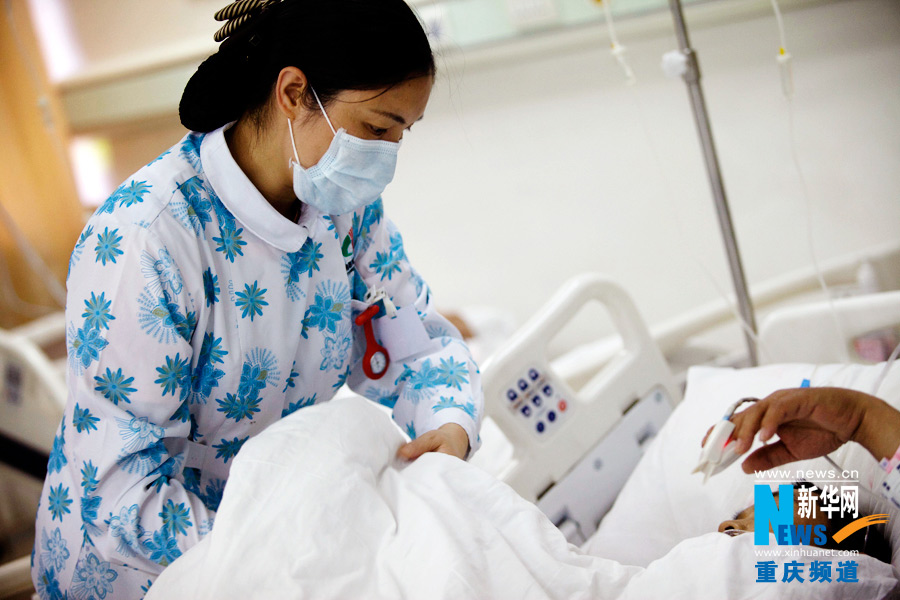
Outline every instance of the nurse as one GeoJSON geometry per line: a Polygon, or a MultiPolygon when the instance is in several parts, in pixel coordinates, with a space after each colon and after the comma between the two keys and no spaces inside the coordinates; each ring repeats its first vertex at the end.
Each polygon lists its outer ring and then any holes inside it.
{"type": "Polygon", "coordinates": [[[414,440],[399,450],[409,460],[431,450],[465,458],[478,447],[483,404],[478,370],[455,328],[436,312],[427,285],[409,263],[398,231],[385,216],[380,195],[392,178],[401,138],[423,115],[434,82],[434,59],[421,25],[404,0],[240,0],[219,12],[221,48],[200,66],[185,88],[179,111],[189,135],[122,184],[91,218],[72,252],[67,286],[68,403],[54,442],[37,517],[32,576],[40,598],[140,598],[159,573],[211,530],[233,460],[244,443],[271,423],[305,407],[329,400],[343,384],[392,409],[394,419],[414,440]]]}

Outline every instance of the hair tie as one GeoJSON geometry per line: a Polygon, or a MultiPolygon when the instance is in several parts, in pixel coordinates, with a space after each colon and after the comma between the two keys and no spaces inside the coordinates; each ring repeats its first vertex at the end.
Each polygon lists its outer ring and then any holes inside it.
{"type": "Polygon", "coordinates": [[[227,21],[215,34],[213,39],[217,42],[221,42],[231,36],[264,10],[269,6],[276,3],[281,0],[238,0],[216,12],[214,16],[215,20],[220,21],[227,21]]]}

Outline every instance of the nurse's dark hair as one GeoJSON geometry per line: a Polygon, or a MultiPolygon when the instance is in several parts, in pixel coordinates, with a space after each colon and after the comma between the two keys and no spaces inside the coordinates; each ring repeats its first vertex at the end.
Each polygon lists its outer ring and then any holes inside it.
{"type": "MultiPolygon", "coordinates": [[[[376,90],[390,87],[411,79],[435,74],[434,57],[421,23],[405,0],[261,0],[262,8],[249,13],[240,25],[222,42],[217,52],[203,62],[186,85],[179,107],[180,120],[185,127],[193,131],[208,132],[243,117],[253,118],[258,126],[280,72],[289,65],[301,69],[325,106],[342,90],[376,90]]],[[[306,92],[302,100],[308,109],[315,110],[317,105],[311,93],[306,92]]]]}

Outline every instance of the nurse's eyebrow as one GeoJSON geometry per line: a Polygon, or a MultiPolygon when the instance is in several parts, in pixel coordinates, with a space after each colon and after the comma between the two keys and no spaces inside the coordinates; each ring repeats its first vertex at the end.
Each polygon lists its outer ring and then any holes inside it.
{"type": "MultiPolygon", "coordinates": [[[[404,118],[396,114],[391,112],[378,109],[373,109],[373,111],[383,116],[390,118],[402,126],[407,124],[404,118]]],[[[416,120],[419,121],[425,116],[423,115],[416,120]]]]}

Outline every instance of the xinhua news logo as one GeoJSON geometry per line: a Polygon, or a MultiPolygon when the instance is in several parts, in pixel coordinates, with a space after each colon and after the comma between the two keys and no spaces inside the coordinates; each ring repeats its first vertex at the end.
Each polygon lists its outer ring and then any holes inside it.
{"type": "Polygon", "coordinates": [[[828,542],[827,525],[823,523],[796,523],[797,518],[815,519],[820,513],[830,518],[849,515],[857,519],[834,534],[834,540],[837,544],[855,531],[870,524],[867,517],[858,519],[858,485],[824,485],[817,502],[815,495],[819,490],[815,485],[795,488],[791,483],[778,485],[777,498],[769,484],[756,484],[754,491],[754,544],[759,545],[770,545],[770,529],[779,545],[808,545],[825,546],[828,542]],[[851,531],[844,531],[851,526],[856,527],[851,531]]]}
{"type": "Polygon", "coordinates": [[[829,481],[820,483],[821,487],[810,483],[800,485],[783,483],[779,485],[777,492],[772,489],[771,482],[759,483],[760,477],[767,476],[784,477],[784,471],[757,472],[757,482],[754,489],[754,544],[759,545],[770,545],[770,531],[774,533],[777,545],[806,545],[825,546],[829,541],[829,529],[828,524],[851,517],[855,519],[832,533],[831,538],[835,544],[839,544],[855,532],[875,524],[888,522],[887,515],[881,514],[859,517],[859,492],[858,475],[856,471],[845,471],[840,474],[842,480],[834,470],[798,473],[801,479],[828,477],[829,481]]]}
{"type": "Polygon", "coordinates": [[[774,560],[756,560],[757,582],[795,582],[804,583],[857,582],[857,560],[829,561],[823,557],[857,557],[860,551],[849,542],[842,547],[842,543],[855,533],[877,524],[888,522],[888,514],[859,516],[859,492],[858,473],[851,471],[836,472],[830,470],[796,473],[777,471],[758,472],[754,493],[754,545],[769,547],[772,533],[780,549],[770,550],[757,549],[756,555],[763,558],[782,556],[816,558],[809,563],[793,560],[780,564],[774,560]],[[771,487],[778,482],[777,492],[771,487]],[[813,547],[788,549],[793,546],[813,547]],[[813,478],[818,485],[808,482],[813,478]],[[836,569],[833,580],[832,566],[836,569]],[[803,483],[786,483],[793,480],[803,483]],[[783,572],[778,576],[779,565],[783,572]]]}

